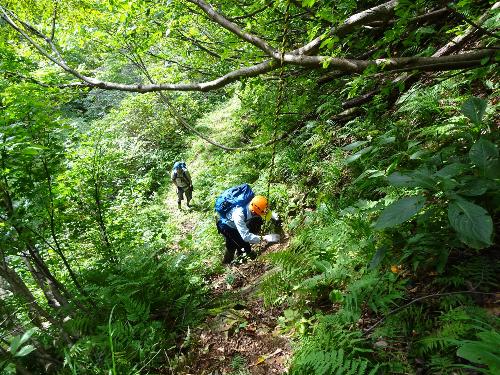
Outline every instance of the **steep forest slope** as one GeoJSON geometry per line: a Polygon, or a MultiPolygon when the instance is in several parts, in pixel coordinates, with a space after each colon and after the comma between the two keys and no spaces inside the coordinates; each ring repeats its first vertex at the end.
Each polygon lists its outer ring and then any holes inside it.
{"type": "Polygon", "coordinates": [[[226,1],[72,0],[0,1],[0,372],[7,374],[265,374],[499,374],[500,343],[498,302],[500,266],[498,240],[500,198],[498,41],[500,37],[500,3],[486,0],[350,1],[226,1]],[[267,197],[283,222],[283,242],[260,249],[257,261],[222,266],[223,240],[216,230],[213,202],[223,189],[245,182],[267,197]],[[169,174],[174,161],[186,160],[194,181],[193,207],[178,209],[169,174]]]}

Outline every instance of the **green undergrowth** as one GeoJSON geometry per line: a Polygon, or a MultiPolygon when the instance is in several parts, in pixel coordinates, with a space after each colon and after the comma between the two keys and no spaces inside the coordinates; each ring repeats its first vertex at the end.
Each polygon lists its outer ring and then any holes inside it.
{"type": "MultiPolygon", "coordinates": [[[[489,312],[498,286],[499,265],[494,225],[497,221],[500,208],[498,131],[494,124],[498,106],[492,96],[474,97],[469,90],[469,83],[461,77],[427,87],[417,87],[402,96],[394,112],[381,114],[383,108],[370,107],[366,116],[356,118],[341,127],[318,124],[314,130],[297,137],[295,147],[280,150],[277,159],[279,173],[285,178],[294,178],[301,189],[288,209],[288,229],[292,238],[289,249],[266,256],[275,268],[261,283],[261,294],[268,305],[283,305],[287,307],[280,323],[283,332],[292,332],[296,340],[295,354],[291,361],[290,374],[372,373],[496,373],[498,369],[499,320],[489,312]],[[307,133],[312,147],[300,144],[307,133]]],[[[485,93],[491,92],[493,83],[480,75],[466,76],[472,81],[483,80],[485,93]]]]}
{"type": "MultiPolygon", "coordinates": [[[[488,312],[498,281],[499,262],[495,252],[493,223],[498,218],[498,133],[493,124],[497,108],[488,96],[476,97],[469,92],[467,84],[456,78],[428,87],[417,87],[401,97],[394,112],[383,114],[383,108],[372,107],[366,116],[356,118],[339,128],[321,118],[310,122],[285,143],[277,146],[275,160],[271,166],[272,149],[264,148],[251,152],[225,152],[196,138],[186,159],[195,171],[195,196],[209,228],[215,198],[224,188],[245,182],[250,183],[257,193],[267,193],[267,183],[271,180],[270,200],[285,223],[291,242],[289,249],[265,257],[274,267],[261,284],[260,292],[266,304],[287,307],[279,322],[282,331],[294,336],[295,352],[290,364],[289,374],[374,373],[465,373],[472,371],[495,373],[497,368],[498,320],[488,312]]],[[[196,123],[218,142],[234,146],[259,142],[259,134],[248,135],[248,128],[258,113],[241,94],[221,105],[196,123]]],[[[221,253],[223,246],[212,225],[211,242],[221,253]]],[[[486,80],[485,92],[492,83],[486,80]]],[[[471,74],[470,80],[481,79],[471,74]]]]}
{"type": "MultiPolygon", "coordinates": [[[[12,187],[19,199],[18,212],[48,238],[46,177],[40,160],[50,160],[55,227],[70,263],[74,264],[83,290],[79,291],[49,244],[40,245],[54,274],[72,289],[76,308],[61,327],[72,339],[70,346],[62,340],[52,346],[53,337],[60,337],[60,326],[29,333],[63,364],[63,373],[157,373],[177,371],[193,342],[192,331],[207,316],[232,305],[231,295],[211,299],[209,280],[217,274],[229,280],[232,274],[220,264],[225,245],[215,226],[214,202],[220,192],[236,184],[249,183],[257,194],[269,194],[271,205],[283,221],[291,246],[265,257],[273,267],[261,283],[259,292],[267,306],[278,305],[285,310],[278,322],[280,330],[294,339],[294,354],[289,363],[289,374],[376,373],[498,373],[499,321],[490,312],[498,286],[499,267],[496,234],[500,203],[498,142],[496,84],[486,78],[491,72],[484,68],[426,86],[417,86],[403,95],[393,110],[388,111],[382,94],[363,109],[363,115],[338,124],[329,117],[338,104],[329,96],[309,99],[300,93],[302,81],[287,88],[283,113],[291,113],[275,119],[276,86],[265,91],[260,82],[250,82],[215,96],[180,95],[174,99],[178,109],[199,131],[215,141],[231,147],[262,145],[280,135],[291,133],[282,142],[250,151],[224,151],[187,132],[167,114],[156,96],[138,95],[88,94],[81,105],[88,110],[79,117],[62,116],[57,122],[48,123],[44,113],[29,133],[14,123],[11,131],[20,132],[5,142],[14,149],[24,142],[38,143],[50,126],[66,135],[19,153],[23,163],[7,159],[12,187]],[[168,180],[172,164],[181,158],[186,161],[194,181],[193,208],[177,210],[175,189],[168,180]],[[315,115],[304,120],[296,114],[306,114],[316,104],[315,115]],[[101,114],[96,112],[100,102],[109,104],[101,114]]],[[[12,374],[15,362],[34,367],[28,346],[18,347],[24,355],[0,364],[12,374]]],[[[17,238],[1,242],[8,253],[17,254],[17,238]]],[[[244,360],[233,362],[234,372],[248,373],[244,360]]],[[[16,300],[7,298],[2,310],[15,311],[16,300]]],[[[14,118],[25,107],[8,108],[14,118]]],[[[20,257],[13,257],[12,264],[22,271],[20,257]]],[[[10,335],[8,340],[20,344],[23,338],[10,335]]],[[[32,94],[29,100],[42,101],[48,98],[32,94]]],[[[28,321],[27,312],[19,311],[18,316],[28,321]]],[[[41,290],[34,297],[44,302],[41,290]]]]}

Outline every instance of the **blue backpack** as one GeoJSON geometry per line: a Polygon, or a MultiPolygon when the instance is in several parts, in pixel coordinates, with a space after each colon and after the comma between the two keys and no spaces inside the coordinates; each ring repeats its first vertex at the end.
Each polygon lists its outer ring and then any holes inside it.
{"type": "Polygon", "coordinates": [[[218,213],[223,224],[228,223],[227,214],[235,207],[243,207],[249,203],[255,195],[251,188],[248,184],[243,184],[228,189],[221,193],[221,195],[216,199],[215,206],[215,211],[218,213]]]}
{"type": "Polygon", "coordinates": [[[180,168],[184,171],[187,171],[187,167],[185,163],[186,162],[178,161],[174,163],[173,169],[172,169],[174,173],[174,177],[177,177],[177,169],[180,168]]]}
{"type": "Polygon", "coordinates": [[[174,163],[173,170],[180,168],[184,170],[188,169],[187,168],[186,164],[184,164],[186,163],[182,161],[178,161],[174,163]]]}

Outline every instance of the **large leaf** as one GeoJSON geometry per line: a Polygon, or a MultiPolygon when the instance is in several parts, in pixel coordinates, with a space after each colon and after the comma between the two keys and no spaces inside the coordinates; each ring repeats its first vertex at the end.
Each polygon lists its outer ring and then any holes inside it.
{"type": "Polygon", "coordinates": [[[471,148],[469,152],[469,158],[479,169],[483,171],[487,170],[490,164],[495,162],[495,160],[498,160],[499,153],[497,147],[491,142],[481,137],[471,148]]]}
{"type": "Polygon", "coordinates": [[[493,222],[488,212],[481,207],[464,199],[458,199],[450,202],[448,209],[448,216],[450,223],[457,233],[461,241],[473,248],[480,249],[488,246],[492,244],[491,239],[493,231],[493,222]]]}
{"type": "Polygon", "coordinates": [[[350,156],[345,159],[346,164],[352,163],[354,161],[358,159],[363,155],[370,151],[373,147],[374,146],[369,146],[360,150],[354,154],[350,156]]]}
{"type": "Polygon", "coordinates": [[[425,150],[419,150],[413,153],[409,156],[410,160],[416,160],[423,159],[421,158],[429,152],[425,150]]]}
{"type": "Polygon", "coordinates": [[[390,227],[393,227],[402,223],[409,219],[421,210],[424,206],[426,199],[422,195],[417,196],[405,197],[393,203],[384,209],[375,225],[375,229],[382,229],[390,227]]]}
{"type": "Polygon", "coordinates": [[[454,163],[447,165],[435,173],[435,176],[442,177],[448,177],[450,178],[460,174],[466,170],[467,169],[467,165],[460,163],[454,163]]]}
{"type": "Polygon", "coordinates": [[[461,184],[459,189],[457,192],[462,195],[471,196],[479,196],[485,193],[490,187],[494,187],[495,183],[493,181],[483,178],[475,176],[467,176],[460,180],[461,184]]]}
{"type": "MultiPolygon", "coordinates": [[[[10,352],[14,355],[18,355],[18,350],[20,346],[30,339],[34,332],[35,332],[39,329],[37,327],[33,327],[27,331],[21,336],[15,336],[12,340],[10,346],[10,352]]],[[[20,350],[20,351],[24,349],[24,348],[20,350]]]]}
{"type": "Polygon", "coordinates": [[[22,357],[27,355],[37,349],[33,346],[31,345],[27,345],[23,347],[16,353],[15,354],[16,357],[22,357]]]}
{"type": "Polygon", "coordinates": [[[399,172],[395,172],[390,175],[386,178],[391,185],[399,187],[418,187],[414,178],[408,175],[403,174],[399,172]]]}
{"type": "Polygon", "coordinates": [[[373,270],[377,268],[383,259],[388,249],[388,247],[386,246],[381,246],[377,251],[370,262],[368,269],[371,270],[373,270]]]}
{"type": "Polygon", "coordinates": [[[21,337],[19,336],[15,336],[11,341],[10,347],[10,351],[14,356],[21,344],[21,337]]]}
{"type": "Polygon", "coordinates": [[[394,143],[396,141],[396,137],[392,136],[389,136],[385,135],[380,137],[377,139],[378,144],[382,145],[394,143]]]}
{"type": "Polygon", "coordinates": [[[367,143],[369,142],[367,141],[356,141],[352,143],[343,147],[342,146],[342,150],[349,151],[353,150],[358,147],[367,143]]]}
{"type": "Polygon", "coordinates": [[[457,356],[464,358],[470,362],[482,365],[487,365],[492,374],[498,374],[500,370],[500,334],[493,331],[485,331],[476,335],[481,339],[478,341],[466,341],[461,343],[461,347],[457,350],[457,356]]]}
{"type": "Polygon", "coordinates": [[[38,329],[37,327],[33,327],[25,332],[22,336],[20,342],[20,344],[23,344],[30,339],[33,334],[37,331],[38,331],[38,329]]]}
{"type": "Polygon", "coordinates": [[[388,176],[388,181],[391,185],[399,187],[420,187],[432,190],[436,188],[436,183],[429,173],[423,169],[418,171],[414,171],[409,173],[403,174],[399,172],[395,172],[388,176]]]}
{"type": "Polygon", "coordinates": [[[461,110],[463,114],[476,124],[480,123],[485,112],[486,107],[487,103],[484,99],[473,97],[467,100],[463,105],[461,110]]]}

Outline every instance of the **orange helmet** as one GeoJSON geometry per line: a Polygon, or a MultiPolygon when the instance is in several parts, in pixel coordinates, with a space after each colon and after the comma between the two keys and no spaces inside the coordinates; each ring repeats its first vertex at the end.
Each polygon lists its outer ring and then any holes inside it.
{"type": "Polygon", "coordinates": [[[268,208],[268,203],[267,199],[263,196],[259,195],[256,195],[250,202],[250,210],[255,214],[260,216],[264,216],[267,212],[268,208]]]}

